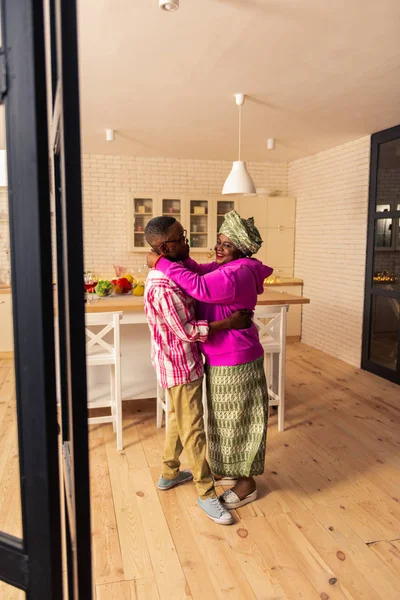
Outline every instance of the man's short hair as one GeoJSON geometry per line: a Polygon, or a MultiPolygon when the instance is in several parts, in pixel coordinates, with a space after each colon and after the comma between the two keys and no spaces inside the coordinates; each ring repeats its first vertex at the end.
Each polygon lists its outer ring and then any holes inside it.
{"type": "Polygon", "coordinates": [[[171,216],[159,216],[151,219],[146,226],[145,231],[145,237],[147,242],[151,245],[159,238],[166,235],[171,226],[176,222],[175,218],[171,216]]]}

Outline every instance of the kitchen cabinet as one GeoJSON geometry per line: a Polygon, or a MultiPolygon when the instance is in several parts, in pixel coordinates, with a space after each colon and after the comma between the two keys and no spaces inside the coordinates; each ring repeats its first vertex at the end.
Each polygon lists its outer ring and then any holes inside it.
{"type": "Polygon", "coordinates": [[[147,224],[153,217],[160,213],[159,200],[152,193],[138,193],[128,199],[128,228],[129,250],[134,251],[148,251],[148,246],[146,243],[144,235],[144,231],[147,224]]]}
{"type": "Polygon", "coordinates": [[[0,328],[1,332],[0,339],[0,352],[13,352],[14,348],[13,343],[13,332],[12,309],[12,298],[11,293],[0,293],[0,328]]]}
{"type": "MultiPolygon", "coordinates": [[[[282,269],[288,271],[293,270],[294,260],[294,229],[280,229],[266,229],[266,255],[269,265],[274,267],[276,269],[280,269],[279,275],[283,275],[282,269]]],[[[293,276],[293,273],[286,272],[285,276],[289,277],[293,276]]]]}
{"type": "Polygon", "coordinates": [[[186,196],[187,218],[181,223],[187,228],[191,248],[199,253],[203,252],[208,253],[214,249],[217,239],[218,232],[226,214],[232,210],[238,210],[238,199],[226,199],[218,195],[206,194],[200,194],[190,194],[186,196]]]}
{"type": "Polygon", "coordinates": [[[259,230],[267,228],[267,225],[268,197],[262,196],[242,196],[238,202],[238,211],[241,217],[244,218],[254,217],[255,224],[259,230]]]}
{"type": "Polygon", "coordinates": [[[174,217],[184,225],[186,218],[186,205],[185,200],[180,194],[168,194],[162,195],[149,192],[139,192],[128,197],[128,229],[129,251],[142,252],[148,252],[149,247],[145,239],[144,232],[147,224],[153,217],[162,215],[174,217]]]}
{"type": "Polygon", "coordinates": [[[187,216],[186,220],[182,223],[187,230],[190,246],[194,251],[201,252],[208,252],[213,240],[213,199],[202,194],[191,194],[186,197],[187,216]]]}
{"type": "Polygon", "coordinates": [[[217,235],[227,213],[233,210],[238,210],[238,200],[236,199],[227,200],[219,197],[217,197],[215,203],[213,203],[213,207],[215,212],[215,218],[214,222],[215,226],[215,243],[217,239],[217,235]]]}
{"type": "Polygon", "coordinates": [[[263,262],[273,267],[275,275],[282,277],[292,277],[294,266],[295,224],[295,198],[291,197],[271,196],[272,197],[257,196],[253,197],[244,197],[239,199],[239,212],[242,217],[247,218],[254,215],[255,223],[259,230],[264,243],[256,257],[263,262]]]}
{"type": "Polygon", "coordinates": [[[147,252],[148,248],[144,236],[145,227],[152,217],[162,215],[170,215],[175,217],[187,231],[191,248],[197,253],[209,254],[215,245],[218,231],[227,212],[234,209],[244,218],[253,217],[263,239],[264,243],[256,257],[263,262],[273,267],[276,275],[283,277],[292,277],[294,264],[295,220],[295,198],[283,197],[250,196],[231,198],[205,193],[190,193],[182,195],[176,193],[162,194],[147,192],[140,192],[129,196],[128,217],[129,230],[128,235],[130,252],[147,252]]]}
{"type": "Polygon", "coordinates": [[[193,193],[182,195],[174,193],[163,195],[146,192],[141,192],[128,196],[128,227],[129,251],[138,252],[148,252],[148,247],[144,235],[145,227],[152,217],[163,215],[175,217],[186,229],[191,248],[198,253],[208,253],[215,247],[218,231],[226,213],[234,209],[238,210],[238,199],[227,200],[219,196],[211,194],[193,193]]]}
{"type": "Polygon", "coordinates": [[[186,214],[186,208],[184,199],[178,195],[171,194],[161,197],[160,202],[160,213],[164,216],[172,216],[180,222],[184,222],[186,214]]]}
{"type": "Polygon", "coordinates": [[[295,198],[291,197],[284,197],[274,196],[267,199],[266,253],[267,259],[267,263],[274,268],[275,275],[282,277],[292,277],[294,269],[295,233],[295,198]]]}
{"type": "Polygon", "coordinates": [[[267,202],[267,229],[274,229],[279,228],[288,229],[294,229],[295,225],[295,198],[291,197],[268,197],[267,202]]]}

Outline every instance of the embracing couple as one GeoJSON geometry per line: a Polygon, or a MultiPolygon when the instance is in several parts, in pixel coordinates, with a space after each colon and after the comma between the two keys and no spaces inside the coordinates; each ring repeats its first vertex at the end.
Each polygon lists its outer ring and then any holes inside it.
{"type": "Polygon", "coordinates": [[[263,364],[263,351],[252,316],[257,302],[257,295],[263,292],[263,281],[273,270],[250,256],[259,250],[262,241],[252,219],[243,219],[233,210],[226,215],[218,236],[215,262],[200,265],[188,257],[190,250],[186,232],[178,221],[168,216],[152,218],[145,230],[146,239],[153,250],[147,259],[150,270],[145,286],[145,309],[152,340],[152,359],[160,386],[168,390],[169,400],[168,422],[161,474],[158,484],[159,490],[166,490],[194,478],[198,494],[197,505],[215,522],[228,525],[234,521],[228,509],[238,508],[256,499],[257,493],[254,477],[264,472],[268,411],[268,396],[263,364]],[[206,374],[208,413],[208,463],[206,457],[206,440],[203,417],[202,392],[204,369],[206,374]],[[219,484],[235,484],[218,498],[214,486],[215,481],[219,484]],[[184,448],[191,470],[180,470],[180,456],[184,448]]]}

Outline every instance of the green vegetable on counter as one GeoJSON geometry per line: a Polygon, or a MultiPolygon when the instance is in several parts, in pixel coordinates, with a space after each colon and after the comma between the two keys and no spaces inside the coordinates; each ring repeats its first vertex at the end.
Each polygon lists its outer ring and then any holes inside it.
{"type": "Polygon", "coordinates": [[[113,286],[111,282],[107,280],[99,280],[97,285],[95,289],[96,294],[100,297],[110,296],[113,290],[113,286]]]}

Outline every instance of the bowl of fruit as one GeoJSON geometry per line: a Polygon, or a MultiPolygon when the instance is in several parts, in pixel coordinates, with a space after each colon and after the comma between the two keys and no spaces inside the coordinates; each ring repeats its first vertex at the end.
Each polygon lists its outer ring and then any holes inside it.
{"type": "Polygon", "coordinates": [[[96,293],[98,297],[106,297],[111,295],[113,291],[113,284],[108,280],[104,280],[100,279],[97,284],[95,288],[95,293],[96,293]]]}
{"type": "Polygon", "coordinates": [[[128,273],[124,273],[122,276],[111,280],[111,284],[113,285],[113,292],[118,295],[123,294],[131,294],[135,283],[133,277],[128,273]]]}

